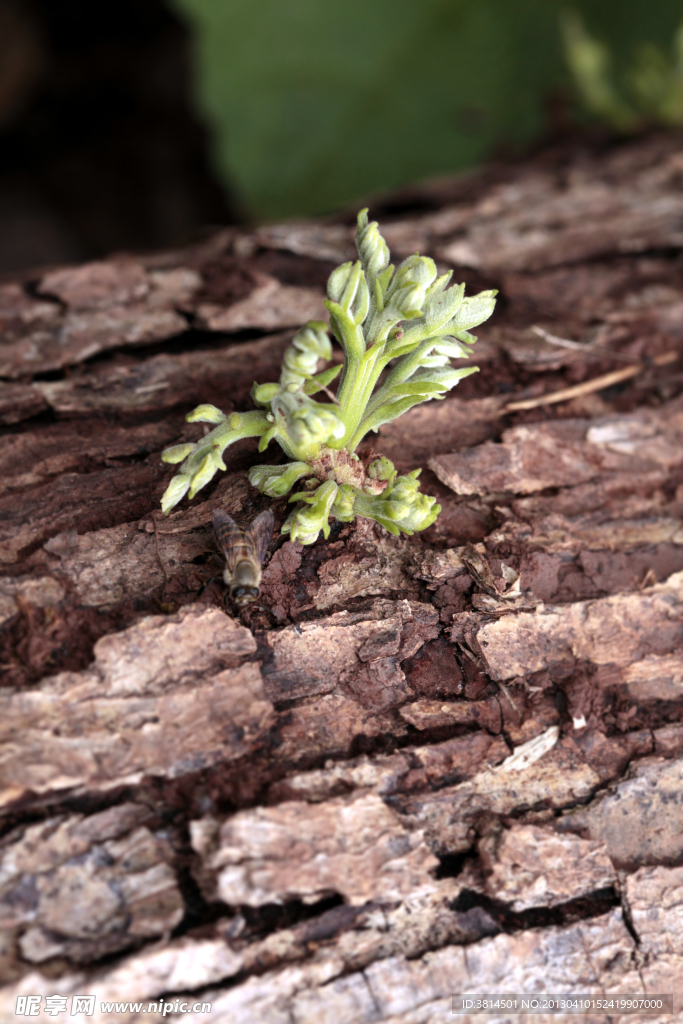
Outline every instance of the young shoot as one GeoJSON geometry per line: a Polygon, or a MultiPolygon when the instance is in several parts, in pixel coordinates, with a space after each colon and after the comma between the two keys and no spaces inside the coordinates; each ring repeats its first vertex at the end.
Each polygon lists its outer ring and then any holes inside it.
{"type": "Polygon", "coordinates": [[[191,499],[225,466],[222,455],[227,446],[244,437],[259,438],[258,450],[263,452],[272,441],[280,445],[290,461],[283,465],[257,465],[249,471],[249,482],[264,494],[281,498],[297,486],[289,501],[295,504],[281,531],[304,545],[329,535],[330,519],[352,522],[357,515],[375,520],[394,534],[422,531],[432,524],[441,510],[435,498],[419,493],[418,470],[399,476],[389,460],[381,456],[366,464],[355,452],[364,437],[420,403],[441,398],[464,377],[478,371],[476,366],[453,368],[451,359],[469,358],[476,338],[469,332],[492,315],[497,291],[491,289],[465,299],[465,285],[450,285],[452,271],[440,276],[432,259],[414,254],[395,268],[376,222],[368,222],[367,209],[359,213],[356,243],[359,260],[341,265],[331,273],[326,290],[330,324],[311,321],[297,333],[285,353],[279,383],[253,384],[254,411],[226,415],[213,405],[201,404],[187,416],[187,421],[214,423],[214,428],[198,442],[172,446],[162,453],[163,461],[181,464],[161,500],[166,515],[187,493],[191,499]],[[330,331],[343,350],[343,362],[318,372],[318,362],[332,360],[330,331]],[[329,397],[331,401],[315,401],[313,395],[329,397]],[[335,395],[329,387],[338,378],[335,395]]]}

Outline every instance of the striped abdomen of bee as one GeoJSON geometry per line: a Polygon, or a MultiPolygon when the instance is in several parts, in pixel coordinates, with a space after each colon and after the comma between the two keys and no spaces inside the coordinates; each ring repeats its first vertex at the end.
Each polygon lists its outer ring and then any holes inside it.
{"type": "Polygon", "coordinates": [[[224,581],[229,590],[229,597],[237,606],[242,607],[256,600],[260,593],[261,567],[272,535],[274,520],[272,511],[268,510],[259,514],[251,525],[245,529],[241,528],[228,514],[221,510],[215,510],[213,514],[213,525],[217,540],[225,561],[224,581]]]}

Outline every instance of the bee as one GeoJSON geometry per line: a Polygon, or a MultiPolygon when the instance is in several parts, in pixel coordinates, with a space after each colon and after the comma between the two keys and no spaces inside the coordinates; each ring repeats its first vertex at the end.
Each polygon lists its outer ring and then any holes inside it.
{"type": "Polygon", "coordinates": [[[217,540],[224,557],[226,566],[223,576],[224,581],[229,590],[229,597],[240,609],[258,599],[261,576],[261,567],[271,539],[274,523],[273,511],[269,510],[260,513],[248,528],[242,529],[224,510],[216,509],[213,514],[212,521],[217,540]]]}

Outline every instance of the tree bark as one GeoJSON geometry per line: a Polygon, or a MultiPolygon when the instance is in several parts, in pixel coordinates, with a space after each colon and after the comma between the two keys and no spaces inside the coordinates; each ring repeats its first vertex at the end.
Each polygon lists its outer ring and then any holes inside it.
{"type": "MultiPolygon", "coordinates": [[[[677,1014],[683,1013],[683,653],[682,142],[662,135],[606,149],[566,148],[393,196],[381,225],[395,259],[418,250],[455,269],[468,288],[500,287],[500,306],[474,348],[480,369],[444,401],[419,406],[366,441],[405,472],[423,466],[422,490],[439,495],[442,514],[426,533],[396,539],[367,520],[335,525],[329,539],[306,549],[278,538],[264,570],[261,603],[236,616],[224,612],[222,583],[214,580],[211,513],[219,505],[245,523],[268,503],[247,484],[246,469],[261,459],[249,441],[227,450],[227,473],[164,519],[158,503],[173,470],[159,462],[163,446],[201,436],[183,415],[199,401],[246,410],[253,381],[274,380],[294,327],[321,314],[324,283],[334,265],[354,255],[349,219],[224,231],[188,250],[52,270],[0,284],[0,418],[3,422],[0,610],[4,683],[0,693],[2,1018],[13,1017],[18,995],[97,996],[95,1014],[72,1020],[424,1024],[447,1019],[455,993],[583,994],[612,999],[675,992],[677,1014]],[[141,1004],[108,1011],[107,1001],[141,1004]]],[[[596,1022],[620,1016],[617,1004],[588,1014],[596,1022]]],[[[273,506],[279,525],[288,511],[284,499],[273,506]]]]}

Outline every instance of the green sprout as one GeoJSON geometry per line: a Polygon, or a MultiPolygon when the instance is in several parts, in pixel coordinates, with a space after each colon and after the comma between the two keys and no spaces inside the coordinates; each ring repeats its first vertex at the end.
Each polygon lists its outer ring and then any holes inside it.
{"type": "Polygon", "coordinates": [[[561,27],[567,61],[580,97],[587,110],[620,132],[631,133],[649,125],[675,126],[683,124],[683,22],[674,33],[672,53],[668,55],[652,42],[642,42],[636,51],[634,61],[626,73],[620,89],[614,78],[612,56],[607,46],[590,35],[577,12],[571,10],[563,12],[561,27]]]}
{"type": "Polygon", "coordinates": [[[213,405],[202,404],[187,416],[188,421],[216,424],[199,442],[172,446],[161,454],[165,462],[182,464],[161,499],[165,515],[188,493],[191,499],[225,466],[222,456],[227,445],[246,437],[259,437],[259,451],[264,451],[271,441],[277,442],[291,461],[283,465],[257,465],[248,472],[251,485],[270,497],[283,497],[301,480],[301,488],[289,500],[297,503],[281,530],[305,545],[330,532],[329,518],[351,523],[357,515],[375,520],[395,535],[423,530],[432,524],[441,510],[435,498],[419,493],[418,470],[400,477],[390,461],[382,456],[366,463],[354,452],[364,437],[421,402],[442,398],[460,379],[478,371],[478,367],[454,368],[451,358],[469,358],[476,337],[468,332],[486,320],[494,310],[496,290],[487,290],[466,299],[464,284],[449,286],[452,271],[438,277],[434,260],[415,254],[395,268],[376,222],[368,222],[367,209],[359,213],[356,243],[359,260],[341,265],[330,275],[327,288],[330,325],[313,320],[300,330],[285,353],[279,383],[253,384],[254,411],[226,415],[213,405]],[[317,373],[319,360],[332,360],[330,330],[343,349],[343,361],[317,373]],[[316,402],[311,396],[325,392],[331,402],[316,402]],[[340,375],[336,396],[328,387],[340,375]]]}

